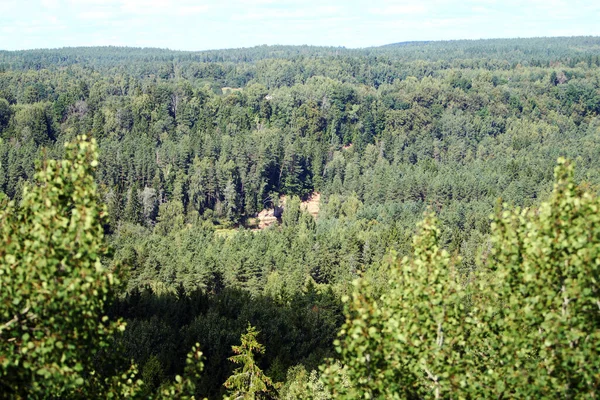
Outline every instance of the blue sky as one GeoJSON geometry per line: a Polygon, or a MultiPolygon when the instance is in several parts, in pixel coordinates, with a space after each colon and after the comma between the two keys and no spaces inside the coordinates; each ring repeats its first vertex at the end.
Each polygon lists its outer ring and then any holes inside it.
{"type": "Polygon", "coordinates": [[[422,40],[475,39],[483,38],[591,35],[600,36],[600,0],[430,0],[416,1],[394,0],[355,0],[337,1],[315,0],[90,0],[0,0],[0,49],[6,50],[71,46],[118,45],[194,50],[240,47],[268,44],[299,44],[365,47],[403,41],[422,40]]]}

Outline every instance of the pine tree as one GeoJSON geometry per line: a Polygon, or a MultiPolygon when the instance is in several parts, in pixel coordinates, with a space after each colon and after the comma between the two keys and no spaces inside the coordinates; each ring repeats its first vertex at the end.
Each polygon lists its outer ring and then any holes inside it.
{"type": "Polygon", "coordinates": [[[235,187],[234,183],[230,179],[227,183],[223,192],[224,213],[227,219],[231,222],[235,222],[239,216],[238,205],[238,194],[235,187]]]}
{"type": "Polygon", "coordinates": [[[127,221],[136,224],[142,222],[142,204],[140,203],[138,186],[137,181],[129,190],[127,196],[127,202],[125,206],[123,218],[127,221]]]}

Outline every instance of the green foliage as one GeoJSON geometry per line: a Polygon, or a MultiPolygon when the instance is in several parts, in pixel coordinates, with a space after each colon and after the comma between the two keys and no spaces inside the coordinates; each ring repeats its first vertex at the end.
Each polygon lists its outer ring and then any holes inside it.
{"type": "Polygon", "coordinates": [[[7,127],[10,121],[10,119],[12,115],[12,111],[9,103],[6,99],[0,98],[0,133],[7,127]]]}
{"type": "MultiPolygon", "coordinates": [[[[465,383],[473,397],[492,397],[498,381],[509,385],[501,347],[485,329],[508,330],[497,311],[508,299],[491,251],[489,217],[499,196],[511,207],[538,207],[552,192],[552,163],[561,155],[577,162],[575,182],[587,181],[590,193],[600,189],[600,46],[596,37],[406,43],[367,49],[279,46],[192,53],[153,49],[83,48],[0,53],[0,191],[19,205],[25,185],[33,180],[35,160],[64,158],[64,143],[89,132],[98,140],[99,163],[95,175],[100,199],[112,217],[101,224],[115,253],[106,257],[106,264],[128,266],[125,293],[107,312],[111,319],[126,318],[129,329],[113,339],[116,346],[97,353],[97,376],[114,376],[124,391],[130,386],[115,372],[117,361],[104,360],[117,353],[138,363],[146,384],[139,396],[150,397],[184,371],[187,348],[202,342],[207,371],[196,383],[196,394],[220,397],[233,367],[225,360],[249,321],[261,330],[267,349],[260,363],[274,380],[283,380],[286,368],[300,364],[310,371],[331,355],[334,336],[344,319],[338,298],[353,291],[350,282],[363,275],[366,296],[356,304],[381,332],[376,344],[393,337],[390,318],[413,318],[416,313],[428,321],[415,325],[424,340],[412,347],[385,345],[391,356],[379,361],[384,365],[400,362],[403,369],[390,377],[415,386],[404,390],[418,396],[454,396],[465,383]],[[438,265],[423,267],[422,254],[405,260],[411,271],[398,272],[397,261],[382,261],[389,248],[401,257],[410,254],[416,222],[428,206],[438,214],[437,227],[423,230],[436,244],[419,243],[438,265]],[[287,200],[284,216],[267,229],[258,229],[257,213],[277,206],[283,194],[287,200]],[[435,288],[443,285],[443,312],[429,303],[439,298],[417,285],[430,284],[435,288]],[[322,202],[308,214],[299,200],[318,191],[322,202]],[[404,310],[394,298],[430,304],[431,309],[404,310]],[[437,324],[445,316],[444,344],[437,349],[437,324]],[[455,361],[450,377],[441,365],[455,361]],[[478,361],[456,354],[480,354],[478,361]],[[449,336],[460,344],[447,347],[449,336]]],[[[350,389],[352,370],[336,364],[341,393],[379,392],[372,378],[350,389]]],[[[298,397],[314,377],[297,373],[298,397]]],[[[530,358],[543,350],[527,350],[530,358]]],[[[305,390],[308,397],[322,392],[305,390]]]]}
{"type": "Polygon", "coordinates": [[[260,330],[266,349],[259,359],[261,368],[275,381],[284,381],[287,368],[301,363],[311,369],[316,369],[323,358],[333,355],[331,344],[341,324],[341,304],[329,286],[319,285],[321,287],[308,287],[301,293],[294,294],[284,290],[278,295],[279,289],[273,288],[272,298],[258,295],[253,296],[244,290],[236,290],[215,286],[216,293],[205,291],[185,292],[184,288],[172,293],[158,294],[149,290],[142,292],[135,290],[113,306],[122,315],[128,315],[128,325],[120,340],[125,354],[130,355],[140,365],[145,384],[151,384],[157,380],[149,373],[155,371],[154,376],[164,375],[162,382],[171,381],[176,374],[185,376],[181,360],[185,360],[185,350],[197,341],[201,341],[205,357],[205,372],[197,383],[197,393],[213,398],[222,398],[225,388],[221,385],[231,375],[235,365],[227,361],[233,345],[239,345],[241,335],[246,333],[248,321],[260,330]],[[146,376],[151,378],[148,382],[146,376]]]}
{"type": "Polygon", "coordinates": [[[346,398],[409,398],[414,396],[443,397],[461,384],[462,353],[464,349],[468,326],[463,319],[465,293],[461,286],[449,255],[439,247],[439,230],[433,217],[429,214],[420,225],[420,233],[413,239],[413,256],[399,262],[393,261],[389,264],[389,291],[380,296],[375,295],[366,279],[360,279],[354,282],[355,289],[351,295],[343,299],[347,302],[346,321],[340,332],[341,339],[335,343],[351,385],[346,387],[334,365],[325,370],[325,377],[334,395],[346,398]]]}
{"type": "Polygon", "coordinates": [[[347,298],[346,321],[335,344],[351,385],[343,385],[336,364],[324,368],[324,381],[335,396],[345,398],[481,398],[504,397],[535,398],[559,397],[572,398],[593,398],[600,382],[597,372],[600,341],[598,333],[600,295],[597,281],[600,265],[600,199],[574,185],[572,165],[560,158],[555,173],[556,181],[551,199],[536,210],[503,211],[492,225],[493,250],[486,262],[487,268],[466,279],[457,273],[449,255],[438,246],[439,231],[432,216],[426,217],[413,243],[413,257],[391,263],[389,289],[380,296],[375,295],[365,278],[357,280],[352,295],[347,298]]]}
{"type": "Polygon", "coordinates": [[[197,388],[196,383],[199,379],[204,367],[202,359],[203,354],[200,350],[200,346],[197,342],[193,347],[191,352],[186,356],[186,366],[184,372],[184,376],[177,375],[175,378],[175,382],[167,385],[160,389],[160,395],[156,398],[163,399],[171,399],[192,400],[196,399],[195,394],[197,388]]]}
{"type": "Polygon", "coordinates": [[[540,398],[545,397],[594,398],[600,384],[599,370],[600,329],[600,293],[598,283],[600,268],[600,198],[575,186],[573,165],[560,158],[556,168],[554,190],[550,199],[535,210],[504,210],[496,219],[492,226],[492,240],[495,246],[489,261],[493,274],[492,286],[482,285],[489,300],[485,306],[482,321],[491,335],[483,342],[489,347],[488,354],[492,362],[485,380],[488,385],[496,385],[497,394],[518,393],[520,397],[540,398]]]}
{"type": "Polygon", "coordinates": [[[327,400],[332,399],[332,395],[327,389],[316,370],[312,370],[309,375],[303,365],[299,365],[293,367],[288,370],[285,384],[282,387],[279,392],[279,398],[282,400],[308,399],[319,400],[327,400]]]}
{"type": "Polygon", "coordinates": [[[6,396],[16,398],[86,398],[102,391],[111,392],[111,387],[119,392],[133,394],[139,384],[132,375],[124,374],[125,385],[118,379],[103,378],[96,371],[97,355],[111,344],[112,336],[126,328],[122,321],[110,321],[104,314],[105,307],[111,302],[117,280],[113,272],[102,265],[101,259],[107,252],[103,239],[104,208],[98,204],[92,170],[98,165],[95,141],[87,141],[84,136],[77,144],[67,144],[67,159],[60,161],[48,160],[43,163],[35,176],[36,184],[25,187],[21,204],[5,203],[0,214],[0,226],[3,246],[0,250],[0,277],[2,289],[0,296],[0,338],[0,387],[6,396]]]}
{"type": "Polygon", "coordinates": [[[270,378],[263,373],[256,363],[255,354],[264,354],[265,348],[257,340],[258,331],[249,324],[246,333],[241,336],[241,346],[231,346],[236,355],[229,358],[230,361],[241,366],[233,371],[233,375],[228,378],[224,385],[230,392],[228,399],[251,399],[272,398],[275,392],[275,388],[270,378]]]}
{"type": "Polygon", "coordinates": [[[49,103],[35,103],[35,104],[19,106],[16,110],[14,118],[14,127],[18,137],[24,142],[31,141],[37,146],[49,144],[55,137],[56,131],[56,127],[50,113],[49,103]]]}

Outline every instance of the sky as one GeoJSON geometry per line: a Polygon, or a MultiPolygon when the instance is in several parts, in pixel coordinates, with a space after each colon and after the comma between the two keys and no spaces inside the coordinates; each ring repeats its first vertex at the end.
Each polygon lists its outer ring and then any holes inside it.
{"type": "Polygon", "coordinates": [[[423,0],[419,1],[393,0],[194,0],[0,0],[0,49],[7,50],[105,45],[167,48],[181,50],[199,50],[246,47],[266,44],[343,46],[350,48],[375,46],[406,41],[589,35],[600,36],[600,0],[423,0]]]}

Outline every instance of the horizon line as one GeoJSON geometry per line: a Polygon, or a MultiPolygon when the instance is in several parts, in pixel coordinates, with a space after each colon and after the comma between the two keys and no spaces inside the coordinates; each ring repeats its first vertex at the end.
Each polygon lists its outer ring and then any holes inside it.
{"type": "Polygon", "coordinates": [[[595,38],[600,39],[600,35],[572,35],[570,36],[539,36],[517,37],[503,37],[468,39],[457,39],[415,40],[401,41],[377,45],[361,47],[347,47],[343,45],[331,45],[293,44],[257,44],[252,46],[244,47],[217,48],[198,50],[184,50],[165,47],[132,46],[112,45],[84,45],[74,46],[25,48],[12,50],[0,49],[1,52],[11,53],[33,51],[46,51],[72,49],[114,48],[119,49],[161,50],[165,51],[187,53],[196,53],[222,51],[243,50],[253,49],[261,47],[309,47],[327,49],[362,50],[373,49],[396,45],[421,44],[460,42],[469,42],[511,40],[553,39],[586,38],[595,38]]]}

